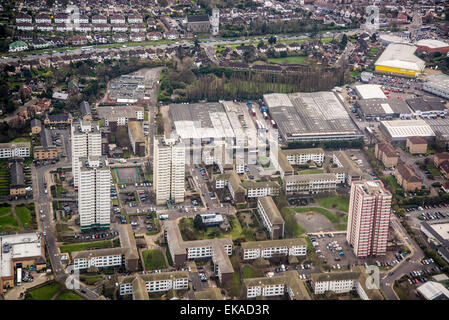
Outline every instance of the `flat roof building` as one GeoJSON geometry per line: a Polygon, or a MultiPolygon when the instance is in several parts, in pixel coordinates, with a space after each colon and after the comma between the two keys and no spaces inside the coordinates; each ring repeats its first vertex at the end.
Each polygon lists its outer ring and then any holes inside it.
{"type": "Polygon", "coordinates": [[[361,99],[365,100],[366,99],[387,99],[387,98],[382,90],[382,86],[381,85],[373,84],[365,84],[363,85],[359,85],[355,86],[355,90],[361,99]]]}
{"type": "Polygon", "coordinates": [[[277,93],[269,94],[265,94],[263,98],[269,110],[271,117],[277,123],[279,132],[282,138],[287,142],[300,141],[329,140],[353,140],[362,137],[362,135],[351,120],[347,111],[335,94],[332,92],[315,92],[311,93],[301,93],[281,94],[277,93]]]}
{"type": "Polygon", "coordinates": [[[284,189],[286,194],[314,194],[326,192],[331,192],[336,190],[337,178],[334,173],[319,173],[315,174],[305,174],[286,176],[284,178],[284,189]]]}
{"type": "Polygon", "coordinates": [[[358,113],[366,120],[373,120],[401,118],[410,118],[413,113],[409,107],[407,103],[399,99],[389,99],[374,98],[370,99],[364,100],[359,100],[355,103],[358,108],[358,113]]]}
{"type": "Polygon", "coordinates": [[[444,117],[447,113],[448,109],[443,99],[437,97],[427,96],[422,96],[424,97],[419,97],[407,99],[406,102],[414,113],[413,114],[415,117],[428,118],[444,117]]]}
{"type": "Polygon", "coordinates": [[[408,137],[413,136],[422,136],[428,138],[433,138],[435,135],[430,125],[425,121],[421,119],[415,120],[397,120],[381,121],[379,127],[387,136],[391,141],[405,141],[408,137]]]}
{"type": "Polygon", "coordinates": [[[444,98],[449,100],[449,76],[445,74],[441,73],[441,74],[432,75],[426,78],[423,84],[423,90],[444,98]]]}
{"type": "Polygon", "coordinates": [[[307,243],[305,239],[301,238],[292,238],[290,239],[281,239],[275,240],[257,241],[245,242],[241,243],[242,252],[243,256],[243,260],[252,260],[260,258],[268,259],[279,256],[290,256],[305,257],[307,253],[307,243]]]}
{"type": "Polygon", "coordinates": [[[385,49],[381,55],[375,63],[375,71],[378,73],[395,75],[407,77],[417,77],[423,70],[425,66],[425,62],[416,56],[414,54],[417,48],[413,45],[404,43],[390,43],[385,49]]]}

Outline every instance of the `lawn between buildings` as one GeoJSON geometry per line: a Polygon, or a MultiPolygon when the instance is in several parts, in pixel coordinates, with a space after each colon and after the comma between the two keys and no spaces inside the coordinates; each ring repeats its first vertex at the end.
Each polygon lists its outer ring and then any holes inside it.
{"type": "Polygon", "coordinates": [[[218,227],[209,227],[205,230],[198,230],[194,228],[193,223],[193,218],[182,218],[179,223],[179,227],[182,237],[184,241],[196,240],[209,239],[229,237],[229,238],[236,239],[245,236],[245,232],[239,222],[238,219],[232,216],[227,216],[228,219],[231,225],[231,230],[227,232],[222,230],[218,227]]]}
{"type": "Polygon", "coordinates": [[[56,282],[51,282],[47,284],[38,288],[27,291],[25,295],[25,300],[51,300],[54,296],[56,300],[86,300],[74,292],[70,291],[65,288],[60,284],[56,282]]]}
{"type": "Polygon", "coordinates": [[[167,267],[163,253],[159,250],[155,249],[151,250],[146,250],[142,251],[142,256],[144,261],[145,269],[148,270],[154,270],[163,269],[167,268],[167,267]]]}
{"type": "Polygon", "coordinates": [[[72,252],[81,251],[83,251],[92,248],[108,248],[113,247],[113,242],[110,240],[105,240],[103,241],[97,241],[93,242],[83,243],[64,245],[60,247],[60,252],[63,253],[68,253],[71,258],[71,256],[72,252]]]}

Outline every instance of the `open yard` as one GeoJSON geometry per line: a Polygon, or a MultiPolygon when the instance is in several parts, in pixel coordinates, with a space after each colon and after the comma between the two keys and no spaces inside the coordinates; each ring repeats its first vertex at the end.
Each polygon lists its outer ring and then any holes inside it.
{"type": "Polygon", "coordinates": [[[26,228],[30,226],[31,220],[31,212],[26,206],[22,205],[23,206],[16,206],[15,208],[15,212],[17,216],[24,228],[26,228]]]}
{"type": "Polygon", "coordinates": [[[325,208],[330,209],[334,208],[341,211],[348,212],[349,208],[349,198],[345,196],[334,195],[330,195],[330,196],[319,198],[315,198],[315,199],[319,205],[325,208]]]}
{"type": "Polygon", "coordinates": [[[167,268],[163,253],[159,250],[145,250],[141,252],[144,260],[145,268],[147,270],[152,270],[163,269],[167,268]]]}
{"type": "Polygon", "coordinates": [[[340,217],[335,213],[329,210],[324,208],[314,207],[303,207],[299,208],[294,209],[296,212],[305,214],[305,216],[298,216],[300,222],[309,225],[306,227],[308,232],[326,231],[339,230],[345,230],[347,225],[346,226],[345,220],[346,216],[340,217]],[[318,216],[315,214],[319,214],[327,219],[327,221],[324,221],[318,216]]]}
{"type": "Polygon", "coordinates": [[[27,292],[25,299],[28,300],[50,300],[55,294],[59,292],[62,288],[60,284],[56,282],[53,282],[46,285],[36,289],[33,289],[27,292]]]}
{"type": "Polygon", "coordinates": [[[20,228],[15,218],[10,214],[9,215],[3,216],[0,217],[0,232],[7,232],[14,231],[18,231],[21,229],[20,228]]]}
{"type": "Polygon", "coordinates": [[[92,285],[99,281],[103,279],[103,276],[101,275],[96,275],[88,276],[82,275],[81,277],[80,275],[80,280],[84,282],[88,285],[92,285]]]}
{"type": "Polygon", "coordinates": [[[66,291],[59,295],[58,295],[56,299],[54,300],[85,300],[85,299],[76,293],[72,291],[66,291]]]}
{"type": "Polygon", "coordinates": [[[292,57],[278,58],[268,58],[268,61],[273,63],[280,64],[303,64],[306,57],[304,56],[290,56],[292,57]]]}

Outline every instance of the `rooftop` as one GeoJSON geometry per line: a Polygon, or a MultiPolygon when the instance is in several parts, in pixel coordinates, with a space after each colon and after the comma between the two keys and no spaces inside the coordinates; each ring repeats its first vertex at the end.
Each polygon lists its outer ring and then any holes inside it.
{"type": "Polygon", "coordinates": [[[425,66],[425,62],[413,54],[418,49],[414,45],[403,43],[390,43],[386,48],[378,59],[375,64],[376,66],[380,65],[389,67],[414,70],[421,72],[425,66]]]}
{"type": "Polygon", "coordinates": [[[419,136],[428,137],[435,136],[435,134],[430,126],[427,122],[421,119],[416,120],[399,120],[381,121],[382,126],[388,131],[389,135],[393,138],[406,138],[410,136],[419,136]]]}
{"type": "Polygon", "coordinates": [[[271,196],[267,196],[263,197],[259,197],[258,200],[261,204],[265,211],[269,219],[272,224],[282,224],[284,223],[284,219],[282,218],[281,214],[278,209],[271,196]]]}
{"type": "Polygon", "coordinates": [[[395,115],[408,114],[412,113],[407,103],[399,99],[393,99],[373,98],[371,99],[361,100],[357,101],[357,105],[358,105],[365,116],[370,115],[375,116],[380,115],[378,116],[387,115],[395,115]]]}
{"type": "Polygon", "coordinates": [[[145,139],[143,130],[143,126],[141,122],[139,121],[129,121],[128,124],[128,128],[130,133],[133,137],[134,142],[145,142],[145,139]]]}
{"type": "Polygon", "coordinates": [[[366,84],[362,85],[359,85],[355,87],[356,90],[362,99],[387,99],[387,98],[381,89],[382,85],[370,84],[366,84]]]}
{"type": "Polygon", "coordinates": [[[305,239],[301,238],[293,238],[289,239],[270,240],[262,241],[255,241],[245,242],[241,243],[241,245],[242,249],[246,250],[247,249],[260,249],[269,248],[284,247],[303,246],[307,246],[307,242],[305,239]]]}

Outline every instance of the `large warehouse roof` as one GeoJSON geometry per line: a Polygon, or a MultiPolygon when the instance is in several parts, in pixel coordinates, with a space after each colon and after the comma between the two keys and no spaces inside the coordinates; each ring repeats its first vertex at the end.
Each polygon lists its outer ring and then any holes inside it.
{"type": "Polygon", "coordinates": [[[398,68],[402,68],[412,70],[422,71],[425,66],[425,62],[413,54],[418,49],[414,45],[402,43],[390,43],[386,48],[376,62],[375,65],[379,65],[389,67],[398,68]]]}
{"type": "Polygon", "coordinates": [[[393,120],[389,121],[381,121],[381,124],[388,133],[392,139],[404,139],[410,136],[419,136],[430,137],[435,135],[431,127],[423,120],[393,120]]]}
{"type": "MultiPolygon", "coordinates": [[[[428,86],[432,87],[432,89],[447,93],[449,93],[449,76],[445,74],[436,74],[426,78],[425,83],[424,81],[423,89],[426,90],[426,86],[428,86]]],[[[437,95],[437,92],[433,92],[436,93],[437,95]]]]}
{"type": "Polygon", "coordinates": [[[406,102],[399,99],[371,99],[367,100],[361,100],[356,103],[360,108],[362,112],[365,116],[371,115],[375,116],[388,115],[392,115],[396,114],[399,115],[404,114],[408,114],[412,113],[406,102]]]}
{"type": "Polygon", "coordinates": [[[234,138],[235,136],[234,131],[222,104],[218,103],[198,103],[194,104],[171,104],[169,107],[171,119],[174,123],[177,132],[182,139],[216,139],[229,137],[234,138]]]}
{"type": "Polygon", "coordinates": [[[441,135],[442,139],[446,141],[449,141],[449,119],[445,118],[447,119],[425,119],[426,123],[432,128],[433,132],[437,135],[437,134],[441,135]]]}
{"type": "Polygon", "coordinates": [[[420,46],[424,46],[432,49],[448,47],[449,45],[449,44],[446,43],[439,40],[433,39],[423,39],[416,42],[415,45],[420,46]]]}
{"type": "Polygon", "coordinates": [[[356,90],[362,99],[385,99],[387,98],[384,93],[381,89],[382,85],[370,84],[366,84],[364,85],[359,85],[355,87],[356,90]]]}
{"type": "Polygon", "coordinates": [[[289,140],[329,140],[335,138],[353,138],[359,135],[358,131],[351,120],[345,108],[340,102],[335,94],[331,92],[316,92],[312,93],[272,94],[264,94],[264,100],[269,109],[271,115],[278,125],[279,130],[284,139],[289,140]]]}

